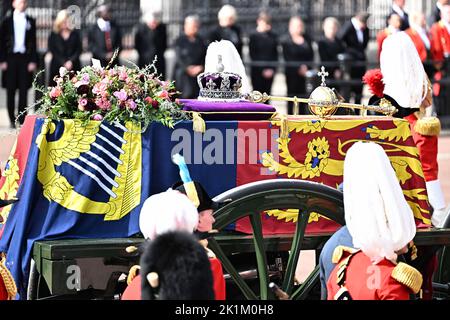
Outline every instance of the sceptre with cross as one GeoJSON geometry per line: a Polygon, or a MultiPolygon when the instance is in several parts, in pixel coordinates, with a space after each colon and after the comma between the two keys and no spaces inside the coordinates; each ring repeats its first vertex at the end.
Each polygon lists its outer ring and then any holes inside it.
{"type": "Polygon", "coordinates": [[[322,82],[320,87],[316,88],[312,93],[309,99],[294,97],[280,97],[270,96],[266,93],[255,91],[247,97],[251,102],[264,103],[270,100],[277,101],[288,101],[294,103],[294,114],[298,115],[298,107],[299,103],[303,103],[308,104],[311,113],[323,118],[332,117],[338,108],[349,108],[382,113],[387,116],[393,116],[398,110],[393,105],[377,106],[356,104],[343,102],[338,99],[335,92],[326,86],[326,79],[329,75],[324,66],[322,66],[321,71],[317,73],[322,82]],[[330,98],[325,100],[323,96],[330,98]],[[317,91],[316,97],[313,97],[317,91]]]}

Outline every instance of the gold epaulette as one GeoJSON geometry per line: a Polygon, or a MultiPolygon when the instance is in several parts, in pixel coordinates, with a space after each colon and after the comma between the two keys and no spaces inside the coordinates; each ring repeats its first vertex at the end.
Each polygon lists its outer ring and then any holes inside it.
{"type": "Polygon", "coordinates": [[[333,253],[332,259],[332,263],[336,264],[345,256],[356,253],[359,250],[349,247],[343,246],[339,246],[337,247],[336,247],[333,253]]]}
{"type": "Polygon", "coordinates": [[[391,277],[400,283],[404,285],[410,289],[416,295],[420,290],[422,286],[423,278],[421,274],[418,270],[411,266],[405,263],[401,262],[392,270],[391,277]]]}
{"type": "Polygon", "coordinates": [[[5,265],[5,261],[6,259],[4,255],[5,254],[1,254],[0,259],[0,281],[3,280],[8,296],[8,300],[13,300],[17,294],[17,287],[13,278],[10,272],[5,265]]]}
{"type": "Polygon", "coordinates": [[[127,280],[127,285],[130,285],[134,279],[135,279],[138,274],[139,269],[140,271],[140,266],[138,265],[136,265],[132,267],[131,268],[128,275],[127,280]]]}
{"type": "Polygon", "coordinates": [[[435,117],[425,117],[418,119],[414,127],[414,130],[418,133],[425,136],[437,136],[440,134],[441,130],[441,124],[439,119],[435,117]]]}

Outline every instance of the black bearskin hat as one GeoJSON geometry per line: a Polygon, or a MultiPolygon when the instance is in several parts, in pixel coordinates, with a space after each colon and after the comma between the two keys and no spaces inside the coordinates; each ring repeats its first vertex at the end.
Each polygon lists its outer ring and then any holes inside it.
{"type": "Polygon", "coordinates": [[[205,248],[201,246],[193,235],[185,232],[174,231],[163,234],[147,244],[144,253],[141,258],[142,294],[142,300],[214,300],[213,282],[213,278],[209,260],[205,248]]]}

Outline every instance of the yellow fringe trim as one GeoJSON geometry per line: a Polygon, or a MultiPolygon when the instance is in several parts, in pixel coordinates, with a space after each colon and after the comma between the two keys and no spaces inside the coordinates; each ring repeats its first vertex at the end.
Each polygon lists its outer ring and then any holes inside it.
{"type": "Polygon", "coordinates": [[[423,117],[425,118],[418,119],[415,125],[414,130],[418,133],[422,135],[429,136],[437,136],[440,134],[441,130],[441,124],[439,119],[435,117],[423,117]]]}
{"type": "Polygon", "coordinates": [[[138,273],[139,269],[140,271],[140,266],[138,265],[136,265],[132,267],[131,268],[128,275],[127,280],[127,285],[130,285],[135,278],[137,277],[138,273]]]}
{"type": "Polygon", "coordinates": [[[8,294],[8,300],[13,300],[17,294],[17,287],[13,278],[10,272],[5,265],[6,259],[4,254],[1,254],[0,269],[0,276],[3,281],[8,294]]]}
{"type": "Polygon", "coordinates": [[[400,262],[393,270],[391,276],[395,280],[409,288],[415,295],[420,291],[423,282],[423,278],[420,272],[416,269],[402,262],[400,262]]]}

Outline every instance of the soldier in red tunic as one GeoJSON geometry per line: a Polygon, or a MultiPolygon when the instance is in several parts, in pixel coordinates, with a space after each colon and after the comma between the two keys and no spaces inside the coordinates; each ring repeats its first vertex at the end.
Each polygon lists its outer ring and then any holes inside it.
{"type": "Polygon", "coordinates": [[[430,204],[433,208],[432,224],[437,227],[443,227],[447,214],[445,201],[438,176],[438,137],[441,128],[439,119],[432,117],[428,117],[427,114],[432,104],[432,87],[411,38],[402,31],[387,37],[383,44],[383,50],[380,57],[381,70],[370,70],[363,79],[368,85],[374,96],[370,99],[369,104],[390,104],[395,106],[398,110],[394,117],[406,119],[410,124],[412,136],[418,148],[424,174],[430,204]]]}
{"type": "Polygon", "coordinates": [[[450,55],[450,23],[449,19],[450,13],[450,4],[446,4],[448,5],[443,6],[442,19],[438,22],[434,24],[431,29],[432,39],[432,51],[434,60],[437,62],[443,63],[445,59],[450,55]]]}
{"type": "MultiPolygon", "coordinates": [[[[431,29],[432,43],[431,47],[432,57],[435,62],[435,67],[437,71],[435,75],[435,80],[439,81],[445,79],[445,78],[450,79],[450,4],[442,6],[441,15],[442,19],[433,25],[431,29]]],[[[442,85],[438,83],[434,87],[434,94],[436,98],[436,108],[438,115],[450,115],[450,94],[449,85],[442,85]]]]}
{"type": "Polygon", "coordinates": [[[417,270],[406,264],[401,262],[397,264],[385,259],[380,262],[376,265],[373,265],[368,256],[361,251],[341,246],[336,249],[333,262],[338,263],[338,267],[330,276],[327,288],[329,293],[328,300],[409,300],[411,295],[419,292],[422,282],[422,276],[417,270]]]}
{"type": "Polygon", "coordinates": [[[411,209],[406,201],[396,175],[386,154],[379,144],[358,142],[348,150],[344,164],[344,202],[346,223],[356,249],[343,247],[336,248],[333,257],[333,263],[338,263],[327,281],[328,300],[406,300],[410,298],[410,294],[417,294],[422,286],[422,275],[414,268],[404,263],[397,263],[398,254],[406,253],[408,245],[414,238],[416,231],[415,221],[411,209]]]}

